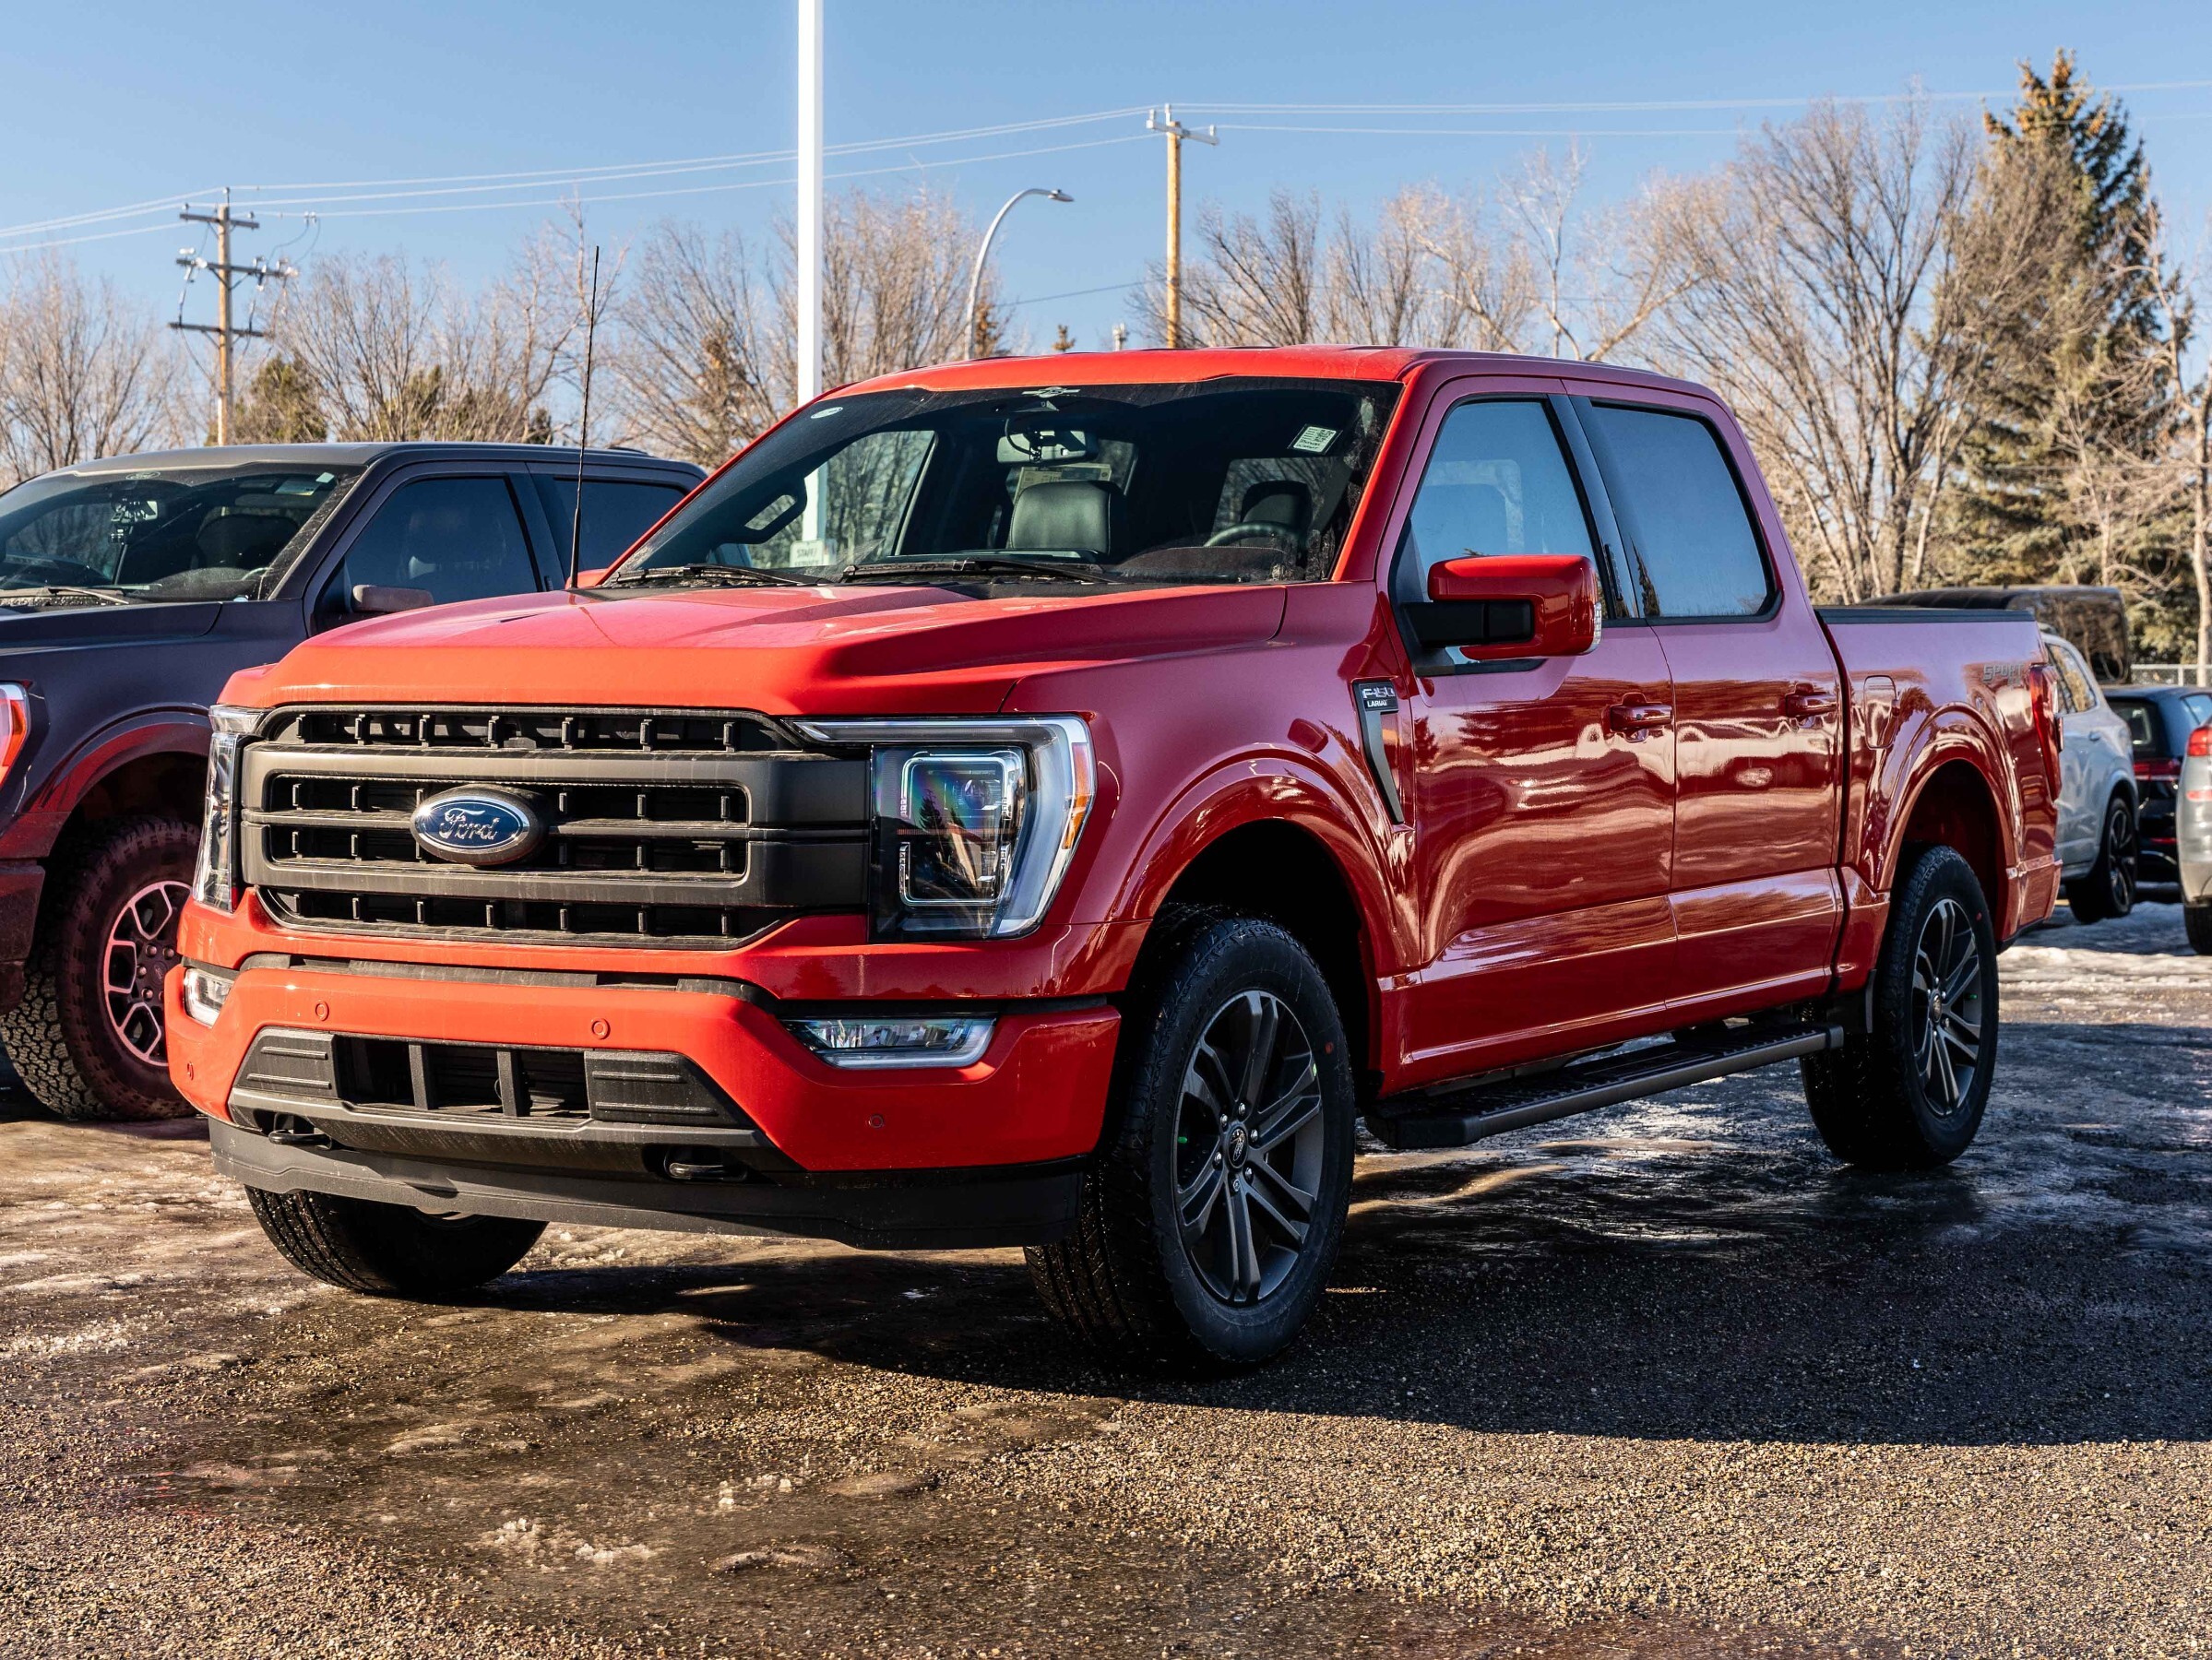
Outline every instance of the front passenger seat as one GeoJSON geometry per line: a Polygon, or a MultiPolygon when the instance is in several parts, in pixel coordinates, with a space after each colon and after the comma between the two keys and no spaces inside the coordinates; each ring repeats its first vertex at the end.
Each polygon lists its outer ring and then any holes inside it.
{"type": "Polygon", "coordinates": [[[1107,481],[1067,480],[1041,481],[1025,488],[1015,497],[1005,546],[1006,551],[1083,551],[1109,561],[1121,539],[1124,500],[1119,490],[1107,481]]]}

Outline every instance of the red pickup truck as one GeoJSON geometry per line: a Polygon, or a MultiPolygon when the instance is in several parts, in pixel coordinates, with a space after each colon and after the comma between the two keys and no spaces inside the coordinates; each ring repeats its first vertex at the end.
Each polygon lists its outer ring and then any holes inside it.
{"type": "Polygon", "coordinates": [[[1736,422],[1698,387],[1603,367],[1439,351],[1322,348],[999,359],[846,386],[795,412],[728,464],[589,587],[360,622],[233,679],[219,709],[202,856],[167,992],[172,1070],[278,1249],[309,1275],[370,1293],[439,1296],[505,1272],[552,1221],[821,1235],[877,1248],[1022,1245],[1052,1311],[1120,1356],[1197,1366],[1259,1361],[1289,1343],[1320,1295],[1344,1229],[1358,1119],[1391,1147],[1441,1147],[1754,1066],[1798,1059],[1818,1132],[1839,1157],[1886,1169],[1945,1164],[1975,1137],[1997,1054],[1997,949],[2052,907],[2056,722],[2034,619],[2024,614],[1814,609],[1736,422]]]}

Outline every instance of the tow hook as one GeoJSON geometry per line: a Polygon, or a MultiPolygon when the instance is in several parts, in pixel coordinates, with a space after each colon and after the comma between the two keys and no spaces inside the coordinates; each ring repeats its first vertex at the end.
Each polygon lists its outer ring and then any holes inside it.
{"type": "Polygon", "coordinates": [[[700,1157],[684,1151],[669,1153],[661,1161],[660,1168],[666,1178],[676,1181],[697,1182],[742,1182],[755,1180],[755,1173],[746,1166],[713,1156],[700,1157]]]}

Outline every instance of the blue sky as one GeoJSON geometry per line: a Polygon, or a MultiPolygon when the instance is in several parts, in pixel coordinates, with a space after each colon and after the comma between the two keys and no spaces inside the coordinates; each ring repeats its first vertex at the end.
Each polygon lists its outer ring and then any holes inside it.
{"type": "MultiPolygon", "coordinates": [[[[2195,233],[2212,203],[2212,7],[2147,0],[2118,6],[1862,1],[1850,6],[1364,4],[1006,4],[827,0],[827,135],[833,147],[1176,102],[1181,114],[1223,126],[1220,148],[1186,150],[1189,196],[1252,208],[1280,184],[1367,204],[1408,181],[1481,186],[1526,148],[1584,137],[1599,195],[1627,189],[1646,172],[1706,167],[1730,150],[1733,133],[1817,94],[2004,92],[2018,59],[2070,44],[2099,84],[2124,85],[2170,208],[2195,233]],[[1221,105],[1705,104],[1699,108],[1235,113],[1221,105]],[[1261,131],[1284,127],[1381,128],[1384,132],[1261,131]]],[[[548,208],[486,208],[494,200],[545,201],[569,187],[557,171],[788,149],[792,127],[792,0],[710,5],[433,4],[384,0],[370,7],[101,0],[96,6],[15,7],[0,44],[7,163],[0,172],[0,225],[19,226],[236,184],[305,184],[264,197],[325,208],[319,228],[276,217],[242,249],[393,249],[444,260],[464,279],[493,270],[548,208]],[[541,170],[542,183],[377,186],[347,183],[541,170]]],[[[1133,115],[831,158],[831,173],[871,169],[871,185],[925,178],[984,218],[1016,187],[1059,184],[1076,204],[1026,203],[1008,222],[1000,262],[1021,324],[1041,342],[1064,320],[1089,346],[1128,310],[1115,286],[1138,278],[1161,243],[1162,156],[1133,115]]],[[[790,198],[788,161],[585,184],[591,224],[611,248],[664,215],[761,231],[790,198]]],[[[193,236],[156,207],[141,215],[14,233],[0,245],[82,237],[68,251],[147,300],[173,306],[180,274],[170,261],[193,236]]]]}

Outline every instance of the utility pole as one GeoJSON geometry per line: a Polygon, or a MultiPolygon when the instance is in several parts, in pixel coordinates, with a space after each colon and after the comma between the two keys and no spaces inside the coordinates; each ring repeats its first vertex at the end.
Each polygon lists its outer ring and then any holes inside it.
{"type": "Polygon", "coordinates": [[[1212,125],[1202,134],[1175,121],[1171,103],[1159,112],[1148,113],[1147,131],[1162,133],[1167,138],[1167,228],[1164,308],[1164,343],[1170,350],[1181,346],[1181,146],[1185,139],[1217,147],[1219,141],[1212,125]]]}
{"type": "Polygon", "coordinates": [[[216,445],[230,444],[234,398],[233,340],[262,337],[265,331],[232,324],[233,284],[241,277],[253,277],[257,290],[271,279],[281,280],[297,274],[294,268],[280,262],[273,267],[258,256],[251,265],[238,265],[232,260],[232,231],[260,229],[257,219],[233,214],[227,186],[222,202],[210,213],[196,213],[187,206],[180,214],[181,220],[212,225],[216,231],[217,255],[212,262],[196,254],[182,254],[175,263],[189,269],[212,272],[218,284],[216,323],[212,326],[186,323],[181,317],[169,326],[178,330],[210,335],[214,340],[217,397],[216,445]]]}
{"type": "Polygon", "coordinates": [[[796,219],[796,395],[800,405],[814,399],[821,390],[822,349],[823,85],[822,0],[798,0],[798,68],[797,108],[798,195],[796,219]]]}

